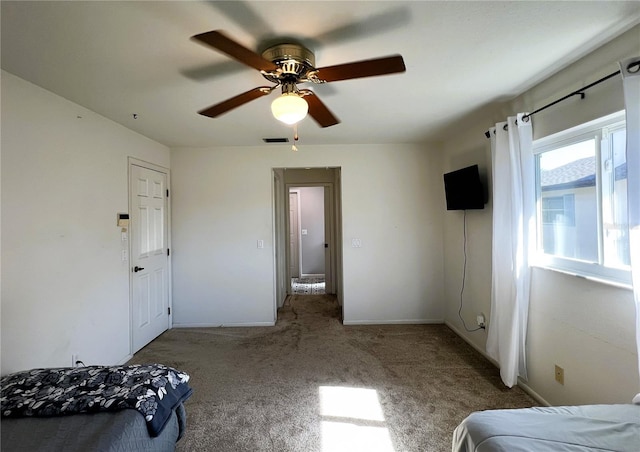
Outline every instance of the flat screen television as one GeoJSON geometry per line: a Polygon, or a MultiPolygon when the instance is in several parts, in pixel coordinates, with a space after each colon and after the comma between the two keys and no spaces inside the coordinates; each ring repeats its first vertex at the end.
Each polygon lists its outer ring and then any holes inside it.
{"type": "Polygon", "coordinates": [[[471,166],[444,174],[444,181],[446,202],[447,210],[459,210],[480,209],[484,209],[485,199],[484,188],[479,175],[478,165],[471,166]]]}

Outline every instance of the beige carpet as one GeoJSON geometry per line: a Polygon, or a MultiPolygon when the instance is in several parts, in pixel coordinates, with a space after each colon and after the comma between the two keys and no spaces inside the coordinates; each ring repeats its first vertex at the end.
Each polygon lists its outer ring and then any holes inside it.
{"type": "Polygon", "coordinates": [[[185,404],[188,415],[187,434],[178,444],[178,451],[349,451],[386,452],[451,450],[451,432],[463,418],[475,410],[532,406],[536,403],[519,388],[507,389],[502,385],[496,368],[444,325],[343,326],[339,319],[339,306],[329,295],[303,296],[293,295],[280,312],[276,327],[177,329],[168,331],[135,355],[131,363],[159,362],[190,373],[194,394],[185,404]]]}

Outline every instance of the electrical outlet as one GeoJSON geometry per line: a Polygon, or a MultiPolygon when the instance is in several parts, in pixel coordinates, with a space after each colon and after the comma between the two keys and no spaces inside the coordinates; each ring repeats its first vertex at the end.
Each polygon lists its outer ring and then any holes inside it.
{"type": "Polygon", "coordinates": [[[78,367],[78,366],[77,362],[79,361],[79,357],[78,354],[72,354],[72,359],[71,357],[72,362],[71,363],[71,367],[78,367]]]}
{"type": "Polygon", "coordinates": [[[562,385],[564,385],[564,369],[561,367],[557,365],[555,365],[555,380],[562,385]]]}
{"type": "Polygon", "coordinates": [[[481,328],[485,328],[486,324],[485,319],[485,317],[483,313],[479,313],[477,316],[477,326],[481,328]]]}

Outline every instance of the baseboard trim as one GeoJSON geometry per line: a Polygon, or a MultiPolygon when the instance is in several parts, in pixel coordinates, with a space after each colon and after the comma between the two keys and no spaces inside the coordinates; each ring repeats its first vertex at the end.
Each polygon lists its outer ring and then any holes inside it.
{"type": "Polygon", "coordinates": [[[522,389],[529,395],[542,405],[547,406],[552,406],[549,402],[545,400],[542,396],[532,389],[525,381],[520,378],[518,378],[518,386],[522,389]]]}
{"type": "MultiPolygon", "coordinates": [[[[475,344],[468,339],[461,331],[448,321],[444,321],[445,325],[451,329],[455,333],[493,364],[495,367],[499,369],[500,365],[483,350],[475,344]]],[[[519,377],[517,385],[524,391],[534,399],[541,404],[546,406],[550,406],[552,405],[530,387],[523,379],[519,377]]]]}
{"type": "Polygon", "coordinates": [[[124,358],[117,362],[116,365],[122,365],[126,364],[129,360],[133,358],[133,356],[131,353],[124,358]]]}
{"type": "Polygon", "coordinates": [[[343,325],[394,325],[423,324],[443,324],[443,319],[400,319],[398,320],[355,320],[343,321],[343,325]]]}
{"type": "Polygon", "coordinates": [[[500,368],[499,364],[482,349],[476,344],[472,342],[463,334],[461,330],[460,330],[448,321],[444,321],[445,325],[448,327],[461,338],[492,363],[495,367],[500,368]]]}
{"type": "Polygon", "coordinates": [[[174,323],[171,328],[212,328],[235,327],[254,327],[275,326],[275,322],[258,322],[236,323],[230,322],[232,323],[188,323],[178,324],[174,323]]]}

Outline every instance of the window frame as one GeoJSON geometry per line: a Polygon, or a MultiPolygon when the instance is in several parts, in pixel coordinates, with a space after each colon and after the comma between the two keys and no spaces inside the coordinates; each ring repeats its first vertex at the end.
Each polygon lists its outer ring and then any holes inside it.
{"type": "Polygon", "coordinates": [[[599,281],[631,288],[631,273],[630,268],[611,267],[605,265],[603,216],[603,178],[604,164],[602,147],[611,133],[622,127],[626,127],[624,110],[562,131],[533,141],[532,149],[535,171],[535,217],[536,231],[535,248],[531,254],[531,265],[571,274],[599,281]],[[596,166],[596,217],[598,262],[593,262],[577,259],[558,256],[545,253],[542,247],[543,218],[542,211],[542,195],[540,176],[540,155],[570,145],[586,141],[594,139],[596,166]]]}

